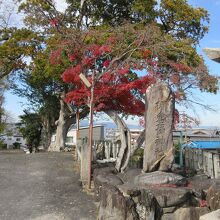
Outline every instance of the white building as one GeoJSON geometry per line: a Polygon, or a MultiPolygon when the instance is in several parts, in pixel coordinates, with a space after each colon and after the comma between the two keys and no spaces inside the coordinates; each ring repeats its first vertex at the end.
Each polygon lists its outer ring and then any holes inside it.
{"type": "MultiPolygon", "coordinates": [[[[104,125],[94,125],[93,128],[93,140],[96,141],[103,141],[104,139],[105,134],[104,129],[104,125]]],[[[77,131],[75,127],[71,127],[68,132],[67,135],[65,144],[68,146],[72,146],[76,145],[77,137],[77,131]]],[[[79,138],[82,142],[83,143],[87,143],[89,139],[89,127],[80,127],[79,134],[79,138]]],[[[56,136],[57,135],[53,134],[51,140],[51,142],[55,142],[56,138],[56,136]]]]}
{"type": "Polygon", "coordinates": [[[11,124],[7,124],[6,129],[3,134],[0,134],[0,139],[3,143],[7,145],[7,149],[11,149],[15,147],[17,143],[20,147],[26,147],[26,142],[23,136],[19,131],[19,127],[14,123],[9,123],[11,124]]]}
{"type": "Polygon", "coordinates": [[[13,149],[11,148],[15,147],[16,143],[20,145],[22,147],[26,146],[25,141],[25,140],[22,135],[16,134],[18,135],[13,135],[1,134],[0,136],[0,140],[7,145],[7,149],[13,149]]]}

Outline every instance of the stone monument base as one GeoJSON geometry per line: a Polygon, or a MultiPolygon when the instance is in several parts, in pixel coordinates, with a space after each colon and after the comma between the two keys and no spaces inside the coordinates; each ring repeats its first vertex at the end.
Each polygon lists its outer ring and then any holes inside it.
{"type": "MultiPolygon", "coordinates": [[[[179,175],[172,173],[156,172],[144,174],[138,169],[129,170],[122,174],[116,174],[114,168],[106,168],[96,169],[94,172],[94,180],[95,190],[97,198],[100,202],[97,219],[102,220],[106,219],[111,220],[186,220],[199,220],[201,216],[205,215],[211,211],[207,194],[214,183],[219,182],[210,179],[205,175],[196,176],[192,178],[185,178],[179,175]]],[[[216,205],[211,207],[220,207],[216,205]]]]}

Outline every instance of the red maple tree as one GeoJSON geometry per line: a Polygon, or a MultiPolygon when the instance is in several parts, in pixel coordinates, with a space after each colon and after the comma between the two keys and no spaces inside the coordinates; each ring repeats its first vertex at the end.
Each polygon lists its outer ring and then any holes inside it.
{"type": "Polygon", "coordinates": [[[62,78],[65,83],[71,84],[70,89],[66,96],[66,102],[73,102],[78,106],[86,105],[89,103],[90,91],[80,80],[79,74],[83,73],[92,84],[91,72],[95,74],[94,99],[94,107],[96,111],[103,111],[112,110],[129,115],[136,115],[140,116],[144,114],[145,107],[143,99],[143,95],[151,84],[158,80],[165,81],[172,89],[178,102],[186,100],[186,91],[188,88],[195,87],[205,90],[215,90],[216,81],[215,77],[210,76],[202,61],[198,64],[191,63],[189,54],[189,63],[185,55],[181,58],[177,48],[175,56],[170,56],[169,52],[164,52],[170,44],[174,46],[172,41],[167,41],[162,38],[160,42],[155,42],[155,37],[161,36],[159,31],[154,27],[144,30],[137,30],[137,27],[129,26],[125,29],[109,33],[90,30],[90,31],[79,36],[74,32],[74,39],[69,39],[61,43],[61,47],[52,53],[50,60],[54,63],[61,63],[63,58],[63,54],[65,54],[70,63],[69,67],[62,73],[62,78]],[[123,35],[120,31],[124,31],[123,35]],[[142,74],[137,74],[138,71],[142,74]]]}
{"type": "MultiPolygon", "coordinates": [[[[84,33],[78,33],[74,32],[69,39],[59,45],[63,52],[51,53],[51,60],[57,62],[62,66],[62,62],[66,65],[67,61],[61,61],[64,57],[70,64],[63,73],[62,78],[65,83],[69,84],[69,89],[66,95],[66,102],[73,103],[79,107],[89,104],[91,99],[91,90],[84,85],[80,78],[80,74],[84,74],[93,86],[94,90],[94,98],[93,102],[95,111],[105,111],[115,122],[119,128],[122,144],[120,150],[120,155],[125,155],[117,159],[116,168],[119,171],[125,169],[129,160],[131,142],[128,134],[129,130],[118,114],[143,116],[145,111],[144,96],[142,95],[146,92],[147,88],[158,80],[166,82],[170,87],[179,101],[186,100],[185,90],[194,85],[205,90],[215,91],[215,78],[210,78],[214,83],[206,83],[210,81],[205,80],[210,76],[203,66],[196,63],[190,59],[191,54],[179,55],[179,48],[175,46],[176,42],[169,38],[164,38],[159,30],[155,26],[139,31],[137,27],[131,25],[112,32],[94,30],[90,30],[84,33]],[[166,49],[172,46],[172,53],[166,49]],[[58,56],[53,58],[54,54],[58,56]]],[[[177,124],[179,114],[175,112],[175,121],[177,124]]]]}
{"type": "MultiPolygon", "coordinates": [[[[80,79],[79,74],[84,73],[92,84],[91,72],[94,71],[95,75],[94,98],[94,109],[97,111],[105,111],[112,110],[129,115],[137,115],[139,116],[144,114],[145,106],[142,98],[140,98],[146,91],[147,87],[156,81],[156,78],[150,74],[140,77],[135,73],[134,69],[137,70],[138,66],[132,62],[123,64],[116,63],[109,68],[113,61],[112,56],[112,51],[110,45],[106,44],[103,45],[93,44],[85,47],[83,51],[76,50],[72,53],[67,52],[67,56],[72,65],[63,72],[62,78],[65,83],[68,83],[73,85],[72,89],[66,94],[66,102],[74,102],[74,105],[81,107],[80,106],[88,104],[91,91],[84,84],[80,79]]],[[[50,59],[52,63],[57,62],[61,62],[61,52],[59,48],[58,50],[52,53],[50,59]]],[[[139,65],[139,69],[143,68],[139,65]]]]}

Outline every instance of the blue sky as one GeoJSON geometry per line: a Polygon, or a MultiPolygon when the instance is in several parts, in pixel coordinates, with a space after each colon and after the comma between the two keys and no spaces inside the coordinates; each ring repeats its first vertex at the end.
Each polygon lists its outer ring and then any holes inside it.
{"type": "MultiPolygon", "coordinates": [[[[209,12],[210,16],[210,26],[209,33],[201,40],[200,45],[198,48],[198,52],[204,57],[207,65],[210,71],[210,73],[215,75],[220,76],[220,64],[217,63],[213,61],[209,60],[202,50],[203,48],[207,47],[216,48],[220,48],[220,0],[190,0],[189,2],[193,5],[205,8],[209,12]]],[[[199,106],[195,106],[195,111],[199,118],[201,123],[201,125],[214,126],[220,126],[220,93],[219,91],[217,95],[208,94],[206,93],[196,92],[197,97],[201,100],[203,104],[207,104],[212,106],[213,108],[217,110],[216,112],[212,112],[206,111],[200,107],[199,106]]],[[[185,110],[188,112],[195,115],[192,110],[185,110]]]]}
{"type": "MultiPolygon", "coordinates": [[[[205,59],[207,65],[209,69],[212,74],[220,76],[220,64],[216,63],[213,61],[209,60],[203,52],[202,49],[206,47],[220,48],[220,0],[189,0],[189,3],[195,6],[202,7],[209,11],[210,17],[210,28],[209,32],[200,43],[200,46],[198,47],[198,51],[205,59]]],[[[186,109],[180,108],[181,111],[185,111],[191,115],[198,117],[201,123],[201,126],[220,126],[220,92],[216,95],[204,93],[198,92],[200,91],[195,91],[195,95],[200,99],[203,104],[207,104],[211,106],[218,111],[214,112],[210,112],[201,108],[201,107],[195,105],[193,109],[186,109]]],[[[12,93],[8,92],[6,94],[5,108],[14,116],[14,118],[18,118],[18,116],[22,114],[22,110],[25,108],[25,104],[26,100],[11,94],[12,93]]],[[[136,120],[129,119],[127,123],[137,124],[136,120]]]]}

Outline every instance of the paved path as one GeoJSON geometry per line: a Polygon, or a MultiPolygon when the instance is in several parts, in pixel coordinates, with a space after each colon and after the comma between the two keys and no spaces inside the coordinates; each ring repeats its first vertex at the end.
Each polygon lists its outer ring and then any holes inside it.
{"type": "Polygon", "coordinates": [[[6,151],[0,151],[0,220],[81,220],[95,220],[97,209],[93,202],[92,197],[82,192],[81,188],[78,183],[79,177],[73,170],[73,161],[70,153],[39,153],[27,155],[22,152],[15,152],[11,153],[6,151]]]}

